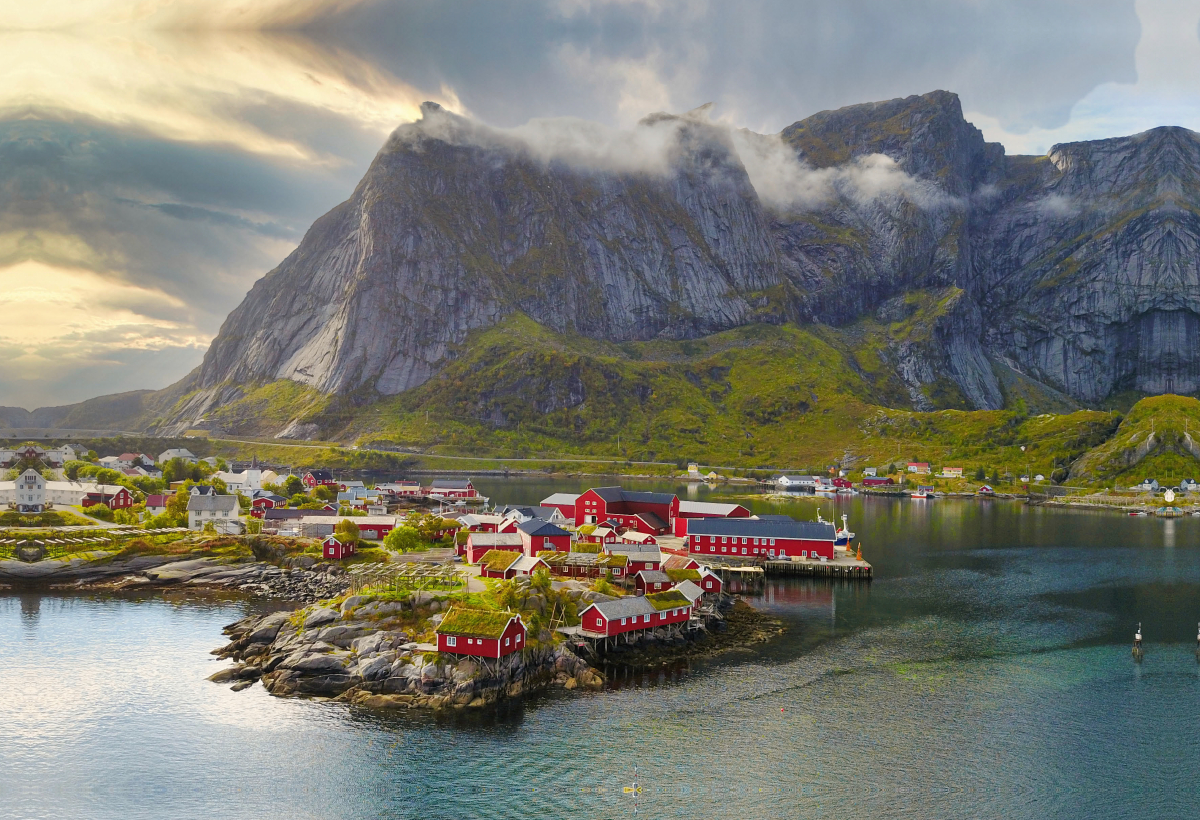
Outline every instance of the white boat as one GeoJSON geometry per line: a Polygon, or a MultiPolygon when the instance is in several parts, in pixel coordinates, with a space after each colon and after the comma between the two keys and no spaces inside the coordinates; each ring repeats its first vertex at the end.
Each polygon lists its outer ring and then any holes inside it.
{"type": "Polygon", "coordinates": [[[836,531],[835,542],[835,546],[847,546],[851,539],[855,538],[855,533],[848,530],[847,521],[848,516],[844,513],[841,517],[843,526],[836,531]]]}

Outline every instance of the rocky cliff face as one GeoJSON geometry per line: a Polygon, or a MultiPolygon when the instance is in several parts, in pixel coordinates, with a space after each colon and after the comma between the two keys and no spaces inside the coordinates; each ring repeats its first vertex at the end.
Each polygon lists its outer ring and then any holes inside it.
{"type": "Polygon", "coordinates": [[[963,119],[956,95],[938,93],[820,113],[771,137],[731,132],[699,115],[654,115],[619,140],[581,129],[495,131],[426,103],[423,120],[396,130],[350,199],[316,222],[296,251],[257,284],[227,320],[200,367],[179,389],[186,396],[165,427],[188,427],[214,404],[234,398],[244,386],[283,378],[365,400],[408,390],[434,376],[470,332],[518,311],[557,331],[611,341],[692,338],[756,321],[849,324],[910,291],[946,289],[954,296],[920,340],[892,351],[919,410],[923,386],[945,378],[975,407],[996,408],[1005,401],[992,364],[999,362],[1082,402],[1097,402],[1115,391],[1192,392],[1200,389],[1200,276],[1197,264],[1200,138],[1182,129],[1164,128],[1127,138],[1057,146],[1045,157],[1007,157],[963,119]]]}

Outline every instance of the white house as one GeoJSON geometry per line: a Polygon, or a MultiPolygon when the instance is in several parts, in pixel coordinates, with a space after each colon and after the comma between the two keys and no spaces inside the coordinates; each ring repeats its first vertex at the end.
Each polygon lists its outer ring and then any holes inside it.
{"type": "Polygon", "coordinates": [[[187,509],[188,515],[188,529],[196,531],[202,530],[206,524],[212,523],[218,532],[225,533],[240,531],[241,525],[238,519],[239,504],[236,495],[194,494],[189,497],[187,509]]]}
{"type": "Polygon", "coordinates": [[[863,477],[876,477],[878,473],[877,468],[873,467],[867,467],[863,469],[863,477]]]}
{"type": "Polygon", "coordinates": [[[47,481],[34,469],[24,471],[15,481],[0,482],[0,504],[14,504],[20,512],[43,512],[47,504],[70,506],[82,504],[87,496],[120,497],[121,502],[117,506],[129,506],[132,502],[127,489],[118,485],[109,485],[84,482],[58,481],[47,481]]]}
{"type": "Polygon", "coordinates": [[[164,451],[158,455],[157,463],[164,464],[175,458],[182,458],[189,464],[194,463],[197,459],[195,455],[185,448],[173,448],[164,451]]]}
{"type": "Polygon", "coordinates": [[[812,476],[786,475],[780,475],[775,480],[775,484],[782,489],[815,489],[818,483],[818,479],[812,476]]]}
{"type": "Polygon", "coordinates": [[[262,471],[257,469],[248,469],[242,472],[220,471],[213,474],[213,478],[218,478],[225,482],[230,493],[240,492],[248,493],[255,490],[262,489],[262,471]]]}
{"type": "Polygon", "coordinates": [[[1145,478],[1142,482],[1132,488],[1132,489],[1145,492],[1157,492],[1160,487],[1159,483],[1156,479],[1150,478],[1145,478]]]}
{"type": "Polygon", "coordinates": [[[100,466],[112,469],[120,469],[124,466],[131,466],[122,462],[119,456],[105,456],[97,459],[97,462],[100,466]]]}

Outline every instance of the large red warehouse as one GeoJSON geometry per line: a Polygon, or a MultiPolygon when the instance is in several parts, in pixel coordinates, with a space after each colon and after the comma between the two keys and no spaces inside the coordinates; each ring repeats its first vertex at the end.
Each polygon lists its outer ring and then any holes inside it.
{"type": "Polygon", "coordinates": [[[692,555],[734,555],[763,559],[788,557],[833,559],[836,534],[834,524],[826,522],[802,522],[791,520],[730,519],[710,518],[689,521],[688,549],[692,555]]]}
{"type": "Polygon", "coordinates": [[[619,487],[591,488],[579,497],[575,506],[575,525],[613,522],[618,526],[656,535],[668,533],[670,529],[670,522],[676,517],[679,507],[679,497],[669,493],[642,492],[626,491],[619,487]]]}

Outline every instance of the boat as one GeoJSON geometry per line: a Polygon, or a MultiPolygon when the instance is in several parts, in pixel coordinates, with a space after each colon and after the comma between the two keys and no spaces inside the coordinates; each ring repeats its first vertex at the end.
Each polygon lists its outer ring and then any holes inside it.
{"type": "Polygon", "coordinates": [[[1143,510],[1135,510],[1128,512],[1129,516],[1146,516],[1149,514],[1143,510]]]}
{"type": "Polygon", "coordinates": [[[911,493],[911,497],[915,499],[924,499],[930,498],[934,497],[935,487],[931,486],[919,486],[916,490],[911,493]]]}
{"type": "Polygon", "coordinates": [[[848,530],[847,522],[848,516],[844,513],[841,517],[842,523],[842,527],[836,530],[835,541],[835,546],[848,546],[851,539],[855,538],[855,533],[848,530]]]}
{"type": "Polygon", "coordinates": [[[1143,655],[1143,641],[1141,623],[1139,622],[1134,638],[1134,642],[1132,651],[1135,658],[1140,661],[1143,655]]]}

